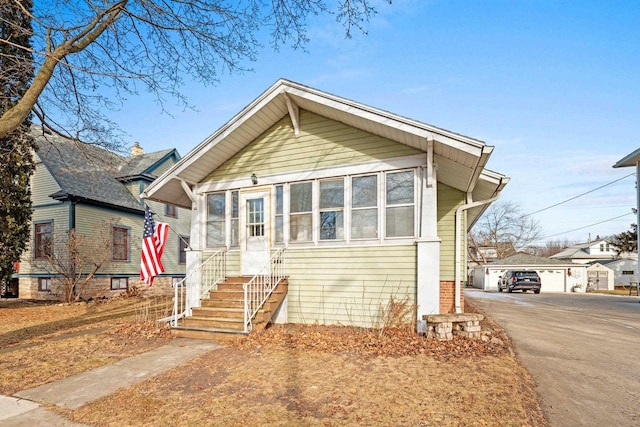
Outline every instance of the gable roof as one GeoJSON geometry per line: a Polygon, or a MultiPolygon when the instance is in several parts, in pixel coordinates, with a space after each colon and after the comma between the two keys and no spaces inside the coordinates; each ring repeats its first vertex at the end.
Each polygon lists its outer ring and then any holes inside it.
{"type": "MultiPolygon", "coordinates": [[[[433,144],[434,161],[438,166],[438,181],[465,192],[472,192],[474,200],[483,200],[497,195],[510,179],[500,174],[484,169],[493,148],[482,141],[455,133],[314,89],[285,79],[280,79],[228,122],[203,141],[145,190],[143,197],[162,202],[171,202],[181,207],[190,208],[192,203],[182,185],[192,186],[200,182],[210,173],[288,114],[295,124],[297,110],[302,109],[384,138],[427,152],[429,144],[433,144]]],[[[474,209],[469,224],[473,223],[486,206],[474,209]]]]}
{"type": "Polygon", "coordinates": [[[151,181],[158,177],[153,173],[153,169],[165,160],[174,155],[178,161],[180,157],[175,149],[167,149],[151,153],[145,153],[140,155],[136,155],[125,159],[124,163],[119,168],[119,172],[115,175],[119,180],[124,181],[130,180],[134,178],[145,178],[151,181]]]}
{"type": "Polygon", "coordinates": [[[90,144],[86,144],[56,135],[43,133],[42,127],[33,126],[32,131],[37,147],[37,154],[40,160],[49,171],[59,186],[61,190],[49,196],[57,200],[73,199],[87,203],[109,206],[119,209],[137,213],[143,213],[144,209],[139,199],[130,193],[120,179],[122,175],[122,169],[126,171],[128,177],[147,173],[150,180],[156,176],[148,173],[153,165],[157,166],[159,161],[167,157],[167,153],[176,150],[165,150],[161,152],[141,155],[139,159],[125,157],[90,144]]]}
{"type": "Polygon", "coordinates": [[[498,265],[503,266],[519,266],[523,265],[530,266],[537,266],[560,265],[567,265],[567,263],[559,260],[527,254],[528,253],[519,253],[503,259],[494,261],[486,265],[494,266],[498,265]]]}

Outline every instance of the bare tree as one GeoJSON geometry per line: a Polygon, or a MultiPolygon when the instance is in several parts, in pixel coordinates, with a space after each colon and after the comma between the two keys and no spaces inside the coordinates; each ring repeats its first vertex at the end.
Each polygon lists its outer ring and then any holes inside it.
{"type": "Polygon", "coordinates": [[[80,0],[76,1],[56,0],[38,2],[31,11],[25,8],[20,0],[0,0],[30,16],[33,24],[32,47],[18,43],[9,38],[0,39],[0,43],[30,51],[35,57],[36,72],[29,88],[13,107],[5,112],[0,119],[0,139],[17,128],[32,111],[47,128],[86,142],[103,143],[107,140],[114,142],[114,125],[104,115],[104,108],[117,109],[130,96],[135,96],[142,90],[152,93],[161,108],[169,96],[188,107],[188,103],[181,92],[182,85],[187,78],[206,84],[216,84],[221,74],[246,71],[246,62],[255,60],[261,46],[259,40],[262,32],[267,29],[273,48],[288,44],[295,49],[304,47],[307,41],[306,20],[309,15],[332,14],[344,26],[347,38],[354,27],[362,31],[376,11],[369,0],[242,0],[225,2],[218,0],[80,0]]]}
{"type": "Polygon", "coordinates": [[[52,237],[53,241],[46,251],[46,261],[41,262],[41,267],[46,270],[53,276],[57,286],[52,290],[65,302],[76,302],[80,300],[87,286],[94,278],[96,274],[108,260],[111,254],[111,228],[109,224],[104,223],[96,227],[96,232],[89,235],[79,234],[74,228],[68,232],[55,233],[52,237]]]}
{"type": "Polygon", "coordinates": [[[534,255],[544,257],[549,257],[556,254],[573,245],[574,243],[570,242],[567,238],[563,240],[554,240],[545,242],[545,244],[541,246],[529,246],[526,250],[534,255]]]}
{"type": "Polygon", "coordinates": [[[539,222],[523,214],[518,204],[510,201],[497,201],[491,205],[479,220],[469,234],[470,255],[473,252],[478,253],[482,252],[482,246],[489,247],[496,251],[497,258],[502,259],[522,250],[540,237],[541,232],[539,222]]]}

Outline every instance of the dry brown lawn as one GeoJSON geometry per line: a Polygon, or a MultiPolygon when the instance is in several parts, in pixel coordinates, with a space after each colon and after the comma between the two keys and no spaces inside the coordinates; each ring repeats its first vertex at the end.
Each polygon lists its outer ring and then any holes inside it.
{"type": "MultiPolygon", "coordinates": [[[[275,326],[245,338],[227,338],[223,346],[173,370],[90,403],[74,411],[52,408],[71,420],[97,426],[201,426],[205,425],[342,426],[360,425],[409,426],[546,426],[533,381],[511,350],[508,338],[499,327],[487,319],[482,327],[488,334],[486,340],[470,340],[459,338],[446,342],[422,338],[403,329],[388,330],[383,333],[347,327],[299,326],[275,326]]],[[[10,394],[118,360],[167,343],[167,330],[145,320],[164,309],[136,298],[91,305],[58,305],[0,301],[0,356],[3,360],[0,375],[0,394],[10,394]]]]}

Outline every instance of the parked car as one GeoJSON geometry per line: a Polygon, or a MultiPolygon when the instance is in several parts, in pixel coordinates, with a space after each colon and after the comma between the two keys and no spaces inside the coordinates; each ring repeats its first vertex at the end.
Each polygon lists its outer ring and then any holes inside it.
{"type": "Polygon", "coordinates": [[[541,289],[541,280],[537,272],[529,270],[508,270],[499,278],[498,289],[501,292],[505,290],[510,293],[514,290],[520,290],[524,293],[528,290],[532,290],[535,294],[539,294],[541,289]]]}

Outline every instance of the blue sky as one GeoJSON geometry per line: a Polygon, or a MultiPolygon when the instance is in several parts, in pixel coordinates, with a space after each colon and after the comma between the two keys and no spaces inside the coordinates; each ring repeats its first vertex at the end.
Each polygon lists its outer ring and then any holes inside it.
{"type": "MultiPolygon", "coordinates": [[[[256,62],[245,64],[254,71],[235,75],[222,74],[218,86],[187,85],[184,91],[197,111],[167,107],[173,116],[162,115],[159,107],[142,95],[113,117],[134,140],[140,142],[146,152],[175,147],[183,156],[281,77],[420,121],[478,139],[496,147],[487,167],[512,178],[501,199],[519,203],[523,213],[533,212],[582,194],[634,172],[634,168],[612,169],[613,163],[640,147],[640,46],[637,29],[640,18],[640,1],[514,1],[458,1],[394,0],[392,6],[380,1],[378,16],[368,25],[369,33],[345,40],[344,31],[330,16],[314,17],[309,23],[310,40],[305,52],[283,47],[277,52],[270,48],[267,38],[256,62]]],[[[635,217],[630,210],[636,206],[635,175],[573,201],[532,216],[539,221],[544,236],[552,240],[583,241],[628,230],[635,217]]]]}

